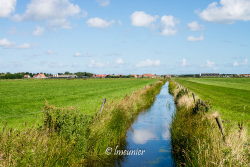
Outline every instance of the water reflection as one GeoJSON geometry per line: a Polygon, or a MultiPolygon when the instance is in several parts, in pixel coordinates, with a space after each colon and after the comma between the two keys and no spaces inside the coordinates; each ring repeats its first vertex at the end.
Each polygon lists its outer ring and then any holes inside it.
{"type": "Polygon", "coordinates": [[[169,132],[169,125],[163,125],[162,138],[165,140],[170,140],[171,136],[169,132]]]}
{"type": "Polygon", "coordinates": [[[139,130],[134,130],[133,132],[132,139],[135,144],[145,144],[150,140],[156,139],[156,135],[152,132],[150,130],[142,129],[137,129],[139,130]]]}
{"type": "Polygon", "coordinates": [[[174,166],[174,163],[171,151],[171,137],[169,128],[172,120],[172,116],[175,111],[175,106],[173,98],[168,92],[168,82],[163,87],[152,106],[145,112],[139,115],[138,119],[134,123],[130,129],[127,133],[126,143],[127,143],[126,149],[128,150],[139,149],[137,148],[146,150],[144,156],[125,156],[124,159],[119,166],[128,167],[134,167],[132,166],[138,167],[142,166],[145,167],[149,166],[150,167],[170,167],[174,166]]]}

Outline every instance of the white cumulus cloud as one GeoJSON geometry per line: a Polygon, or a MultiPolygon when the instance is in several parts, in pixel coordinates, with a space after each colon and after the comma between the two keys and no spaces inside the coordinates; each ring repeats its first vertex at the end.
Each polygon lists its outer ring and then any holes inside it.
{"type": "Polygon", "coordinates": [[[32,47],[31,44],[28,43],[24,43],[20,45],[15,46],[17,47],[15,48],[22,49],[28,49],[32,47]]]}
{"type": "Polygon", "coordinates": [[[94,17],[96,18],[91,18],[86,21],[88,22],[86,22],[88,26],[98,28],[106,28],[110,26],[115,22],[113,21],[108,21],[98,17],[94,17]]]}
{"type": "Polygon", "coordinates": [[[204,40],[204,37],[205,36],[201,35],[196,37],[194,36],[189,36],[188,35],[187,40],[193,42],[200,41],[204,40]]]}
{"type": "Polygon", "coordinates": [[[139,61],[136,65],[136,67],[151,67],[160,66],[161,63],[160,60],[155,60],[147,59],[145,60],[144,60],[140,62],[139,61]]]}
{"type": "Polygon", "coordinates": [[[111,1],[109,0],[95,0],[97,1],[99,5],[104,7],[109,5],[111,1]]]}
{"type": "Polygon", "coordinates": [[[233,22],[238,20],[249,21],[250,19],[250,0],[220,0],[220,2],[212,2],[212,3],[208,5],[208,7],[199,13],[200,17],[206,21],[224,23],[233,23],[233,22]]]}
{"type": "Polygon", "coordinates": [[[203,26],[198,23],[199,22],[193,21],[187,24],[188,28],[192,31],[199,31],[203,29],[203,26]]]}
{"type": "Polygon", "coordinates": [[[7,17],[11,15],[11,13],[13,13],[15,11],[16,1],[17,0],[0,0],[0,17],[7,17]]]}
{"type": "Polygon", "coordinates": [[[178,19],[171,15],[164,15],[160,17],[161,16],[156,15],[152,15],[148,14],[143,11],[137,11],[131,14],[131,23],[133,26],[142,27],[151,28],[154,30],[159,31],[161,35],[167,36],[174,35],[177,33],[177,27],[176,27],[179,22],[178,19]]]}
{"type": "Polygon", "coordinates": [[[0,39],[0,47],[5,48],[7,48],[12,49],[10,48],[14,49],[12,48],[17,49],[28,49],[32,47],[31,44],[27,43],[25,43],[18,45],[13,42],[8,40],[9,39],[4,38],[2,39],[0,39]]]}
{"type": "Polygon", "coordinates": [[[4,48],[9,48],[13,46],[14,44],[14,43],[5,38],[1,39],[0,40],[0,46],[4,48]]]}
{"type": "Polygon", "coordinates": [[[33,32],[32,34],[35,36],[39,36],[43,34],[45,30],[43,27],[37,26],[33,32]]]}
{"type": "Polygon", "coordinates": [[[80,15],[82,11],[78,5],[72,3],[68,0],[31,0],[31,2],[27,5],[26,10],[23,14],[18,14],[13,17],[13,19],[19,21],[26,20],[45,21],[51,26],[65,28],[69,28],[71,27],[68,18],[73,16],[80,15]]]}
{"type": "Polygon", "coordinates": [[[148,14],[143,11],[137,11],[133,13],[132,13],[131,17],[131,21],[133,26],[144,27],[148,27],[152,25],[152,23],[156,21],[157,17],[158,16],[153,16],[148,14]]]}
{"type": "Polygon", "coordinates": [[[177,31],[176,25],[178,24],[178,20],[173,16],[169,15],[166,15],[161,17],[161,22],[162,26],[161,33],[163,35],[169,36],[170,35],[174,35],[178,32],[177,31]]]}

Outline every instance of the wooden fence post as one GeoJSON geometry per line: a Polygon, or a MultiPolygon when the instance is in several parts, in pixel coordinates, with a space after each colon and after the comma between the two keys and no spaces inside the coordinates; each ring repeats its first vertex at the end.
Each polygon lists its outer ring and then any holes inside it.
{"type": "Polygon", "coordinates": [[[195,104],[195,102],[196,102],[194,93],[192,93],[193,99],[195,104]]]}
{"type": "Polygon", "coordinates": [[[241,136],[243,129],[243,122],[239,122],[238,124],[239,130],[239,138],[241,138],[241,136]]]}
{"type": "Polygon", "coordinates": [[[103,101],[102,105],[99,112],[100,114],[103,110],[104,106],[106,102],[106,98],[104,98],[103,101]]]}
{"type": "Polygon", "coordinates": [[[218,126],[222,135],[224,142],[225,140],[225,132],[224,131],[222,122],[218,114],[215,118],[218,126]]]}

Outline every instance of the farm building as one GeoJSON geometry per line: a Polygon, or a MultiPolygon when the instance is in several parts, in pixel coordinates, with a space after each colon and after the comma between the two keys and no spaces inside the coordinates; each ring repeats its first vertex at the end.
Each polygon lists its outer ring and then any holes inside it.
{"type": "Polygon", "coordinates": [[[154,74],[143,74],[143,76],[142,74],[143,78],[154,78],[158,77],[154,74]]]}
{"type": "Polygon", "coordinates": [[[228,78],[233,77],[239,77],[239,75],[237,74],[220,74],[220,77],[228,78]]]}
{"type": "Polygon", "coordinates": [[[221,75],[218,73],[202,73],[201,72],[200,77],[219,77],[221,75]]]}
{"type": "Polygon", "coordinates": [[[106,78],[107,75],[105,74],[97,74],[92,76],[94,77],[92,78],[106,78]]]}
{"type": "Polygon", "coordinates": [[[165,75],[162,77],[167,78],[171,78],[171,75],[165,75]]]}
{"type": "Polygon", "coordinates": [[[138,78],[138,75],[134,74],[131,74],[132,77],[137,78],[138,78]]]}
{"type": "Polygon", "coordinates": [[[34,74],[33,78],[40,79],[48,78],[42,73],[40,73],[35,75],[34,74]]]}
{"type": "Polygon", "coordinates": [[[55,74],[55,76],[54,74],[52,78],[77,78],[77,75],[61,75],[55,74]]]}
{"type": "Polygon", "coordinates": [[[250,77],[250,74],[240,74],[240,77],[250,77]]]}
{"type": "Polygon", "coordinates": [[[142,75],[135,74],[131,74],[131,76],[133,76],[135,78],[142,78],[142,75]]]}
{"type": "Polygon", "coordinates": [[[24,78],[29,79],[27,78],[31,78],[31,76],[29,75],[24,75],[24,78]]]}

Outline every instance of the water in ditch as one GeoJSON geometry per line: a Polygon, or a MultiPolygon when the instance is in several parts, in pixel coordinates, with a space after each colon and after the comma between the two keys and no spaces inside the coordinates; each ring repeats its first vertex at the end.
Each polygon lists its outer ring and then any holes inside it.
{"type": "Polygon", "coordinates": [[[172,154],[171,138],[170,131],[170,127],[173,115],[175,111],[175,105],[174,100],[171,94],[169,94],[168,87],[168,82],[162,88],[160,92],[157,96],[152,106],[146,111],[141,113],[128,131],[126,141],[126,150],[130,151],[130,155],[124,156],[122,161],[116,164],[116,166],[127,167],[171,167],[175,166],[174,161],[172,154]]]}

